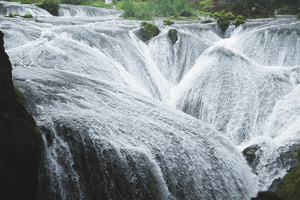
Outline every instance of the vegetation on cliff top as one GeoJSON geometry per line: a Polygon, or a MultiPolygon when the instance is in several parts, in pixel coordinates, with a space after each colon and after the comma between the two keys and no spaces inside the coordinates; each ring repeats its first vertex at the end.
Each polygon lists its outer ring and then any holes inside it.
{"type": "Polygon", "coordinates": [[[213,16],[214,13],[223,11],[227,13],[226,19],[233,20],[235,16],[241,15],[244,18],[251,18],[274,17],[276,8],[278,14],[290,14],[299,15],[300,2],[296,0],[218,0],[113,0],[111,4],[105,4],[105,0],[26,0],[13,0],[16,1],[21,1],[21,3],[35,3],[40,6],[44,4],[44,7],[52,14],[56,15],[56,11],[59,3],[68,4],[93,6],[109,8],[113,8],[113,5],[120,9],[124,9],[124,17],[129,19],[150,20],[154,18],[154,16],[160,16],[181,19],[181,20],[188,19],[197,19],[198,15],[209,16],[213,16]]]}

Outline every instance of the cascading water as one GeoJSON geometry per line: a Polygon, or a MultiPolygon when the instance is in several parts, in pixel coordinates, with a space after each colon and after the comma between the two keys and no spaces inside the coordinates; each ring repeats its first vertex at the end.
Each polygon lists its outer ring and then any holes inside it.
{"type": "MultiPolygon", "coordinates": [[[[0,29],[5,35],[5,46],[13,66],[14,79],[24,92],[27,98],[26,107],[34,117],[43,133],[45,151],[39,179],[40,185],[38,199],[248,199],[256,194],[258,181],[260,190],[267,189],[275,178],[282,177],[290,166],[288,162],[277,160],[281,153],[289,150],[289,146],[299,143],[299,79],[300,73],[299,64],[299,33],[300,23],[295,20],[276,20],[247,23],[230,31],[227,39],[222,39],[215,31],[215,25],[186,24],[172,26],[178,30],[179,38],[174,45],[167,35],[169,28],[162,26],[160,34],[146,43],[142,42],[138,36],[139,22],[120,19],[117,11],[79,6],[62,5],[59,17],[45,16],[42,9],[35,15],[39,20],[0,17],[0,29]],[[242,149],[252,144],[260,144],[260,158],[254,170],[254,175],[239,151],[233,144],[242,149]]],[[[8,10],[16,4],[2,2],[8,10]]]]}

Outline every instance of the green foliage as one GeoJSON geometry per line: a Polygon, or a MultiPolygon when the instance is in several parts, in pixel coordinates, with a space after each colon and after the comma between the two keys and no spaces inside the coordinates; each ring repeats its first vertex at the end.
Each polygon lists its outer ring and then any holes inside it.
{"type": "Polygon", "coordinates": [[[79,5],[83,5],[86,1],[87,0],[61,0],[61,3],[66,4],[79,5]]]}
{"type": "Polygon", "coordinates": [[[89,6],[100,7],[109,9],[113,9],[113,5],[111,4],[107,4],[103,1],[101,0],[97,0],[99,1],[85,1],[81,4],[84,5],[89,6]]]}
{"type": "Polygon", "coordinates": [[[21,4],[30,4],[35,3],[30,0],[21,0],[21,4]]]}
{"type": "Polygon", "coordinates": [[[126,18],[130,17],[134,17],[135,15],[135,4],[130,0],[123,0],[122,3],[121,7],[124,11],[123,17],[126,18]]]}
{"type": "Polygon", "coordinates": [[[123,0],[121,6],[121,7],[124,11],[123,17],[126,18],[133,19],[137,19],[152,20],[154,16],[153,10],[152,9],[148,2],[135,3],[130,0],[123,0]]]}
{"type": "Polygon", "coordinates": [[[164,21],[164,25],[173,25],[175,23],[169,19],[164,21]]]}
{"type": "Polygon", "coordinates": [[[279,186],[275,192],[276,194],[284,200],[299,200],[300,198],[300,166],[298,166],[298,167],[288,173],[283,179],[279,185],[279,186]]]}
{"type": "Polygon", "coordinates": [[[51,14],[55,16],[58,16],[58,12],[59,6],[60,1],[58,0],[43,0],[42,3],[37,3],[36,5],[46,10],[51,14]]]}
{"type": "Polygon", "coordinates": [[[20,90],[18,85],[14,85],[15,90],[17,98],[17,100],[20,104],[24,104],[25,100],[25,97],[22,91],[20,90]]]}
{"type": "Polygon", "coordinates": [[[231,20],[235,20],[236,19],[234,15],[230,12],[225,15],[227,19],[231,20]]]}
{"type": "Polygon", "coordinates": [[[237,27],[238,26],[241,24],[245,23],[244,19],[242,15],[238,15],[236,18],[235,26],[237,27]]]}
{"type": "Polygon", "coordinates": [[[300,162],[300,147],[299,147],[296,149],[297,153],[297,158],[300,162]]]}
{"type": "Polygon", "coordinates": [[[20,17],[27,18],[33,18],[33,16],[29,13],[27,13],[24,15],[20,17]]]}
{"type": "Polygon", "coordinates": [[[155,15],[158,16],[171,16],[175,14],[174,11],[174,6],[173,1],[169,0],[148,0],[149,3],[155,12],[155,15]]]}

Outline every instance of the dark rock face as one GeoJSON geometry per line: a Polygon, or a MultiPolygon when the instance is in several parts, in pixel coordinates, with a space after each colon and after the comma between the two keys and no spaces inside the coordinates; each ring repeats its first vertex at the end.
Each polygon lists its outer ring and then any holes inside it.
{"type": "Polygon", "coordinates": [[[178,39],[178,33],[176,29],[170,29],[168,33],[168,36],[173,43],[174,45],[178,39]]]}
{"type": "Polygon", "coordinates": [[[26,110],[24,106],[18,103],[12,80],[12,70],[8,55],[5,53],[4,48],[3,33],[0,31],[0,102],[0,199],[6,200],[15,199],[36,199],[36,195],[38,186],[38,172],[42,145],[41,138],[37,131],[35,122],[30,114],[26,110]]]}
{"type": "Polygon", "coordinates": [[[253,168],[254,170],[257,165],[259,160],[259,158],[256,153],[260,150],[260,146],[256,144],[254,145],[252,145],[243,150],[243,152],[242,152],[244,156],[247,161],[249,166],[251,166],[252,170],[253,168]]]}
{"type": "Polygon", "coordinates": [[[276,194],[272,192],[265,191],[263,192],[259,192],[256,198],[251,198],[251,200],[281,200],[281,198],[279,198],[276,194]]]}

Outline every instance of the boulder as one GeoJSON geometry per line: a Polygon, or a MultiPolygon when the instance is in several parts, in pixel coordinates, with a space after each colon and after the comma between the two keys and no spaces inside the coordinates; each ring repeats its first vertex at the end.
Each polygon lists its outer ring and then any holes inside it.
{"type": "Polygon", "coordinates": [[[174,45],[178,39],[178,33],[176,29],[170,29],[168,33],[169,40],[170,39],[173,43],[174,45]]]}

